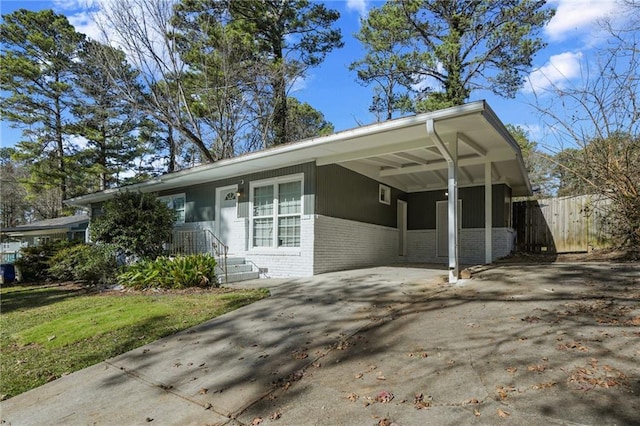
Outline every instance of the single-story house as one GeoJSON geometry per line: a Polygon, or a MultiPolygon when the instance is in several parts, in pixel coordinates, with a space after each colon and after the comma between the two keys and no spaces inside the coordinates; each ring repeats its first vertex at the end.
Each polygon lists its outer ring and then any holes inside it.
{"type": "Polygon", "coordinates": [[[486,264],[512,252],[515,236],[511,221],[512,197],[530,195],[531,187],[518,145],[486,102],[480,101],[460,106],[374,124],[272,148],[165,175],[127,187],[107,190],[67,200],[68,205],[84,207],[93,214],[98,213],[102,203],[120,190],[154,192],[177,211],[176,230],[206,229],[228,246],[229,256],[241,257],[272,276],[307,276],[337,270],[401,262],[449,263],[451,281],[457,280],[459,264],[486,264]]]}
{"type": "Polygon", "coordinates": [[[2,254],[3,263],[11,262],[19,256],[19,250],[23,247],[36,246],[50,242],[61,240],[74,240],[87,241],[87,234],[90,217],[86,214],[78,214],[80,215],[69,216],[42,220],[9,228],[4,228],[0,230],[2,235],[2,242],[0,245],[0,250],[2,254]]]}

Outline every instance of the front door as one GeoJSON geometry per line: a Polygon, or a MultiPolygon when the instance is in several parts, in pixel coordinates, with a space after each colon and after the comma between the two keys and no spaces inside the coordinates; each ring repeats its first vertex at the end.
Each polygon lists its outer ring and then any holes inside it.
{"type": "Polygon", "coordinates": [[[218,188],[216,191],[216,235],[222,242],[228,246],[231,252],[235,249],[233,230],[237,217],[237,199],[236,195],[237,191],[237,186],[228,186],[230,187],[218,188]]]}

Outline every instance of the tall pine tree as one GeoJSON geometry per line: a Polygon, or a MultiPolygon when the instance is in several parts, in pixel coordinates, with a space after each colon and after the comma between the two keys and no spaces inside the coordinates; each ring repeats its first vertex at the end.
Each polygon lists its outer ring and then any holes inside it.
{"type": "MultiPolygon", "coordinates": [[[[530,68],[533,55],[545,45],[537,35],[554,14],[554,10],[545,6],[545,0],[399,0],[390,2],[371,12],[371,18],[364,21],[359,36],[371,56],[390,70],[401,70],[407,79],[416,81],[409,88],[416,92],[415,107],[417,111],[428,111],[461,104],[467,101],[474,90],[489,90],[500,96],[513,97],[522,84],[530,68]],[[377,39],[393,33],[404,37],[394,43],[403,45],[400,51],[389,50],[385,44],[376,45],[377,39]]],[[[377,63],[367,57],[358,63],[360,67],[375,67],[377,63]]]]}
{"type": "Polygon", "coordinates": [[[47,215],[59,215],[63,208],[62,201],[75,193],[69,186],[70,173],[68,157],[72,151],[68,137],[68,126],[72,120],[70,109],[73,97],[73,89],[71,79],[80,44],[84,39],[83,35],[76,32],[65,16],[46,10],[35,12],[22,9],[3,16],[0,28],[0,39],[3,49],[0,59],[0,89],[9,94],[0,101],[0,110],[6,120],[23,129],[24,140],[17,144],[18,154],[32,162],[32,182],[31,189],[35,192],[49,190],[56,186],[59,198],[54,209],[47,215]]]}
{"type": "Polygon", "coordinates": [[[139,122],[139,114],[127,101],[120,96],[119,87],[123,85],[135,85],[136,75],[127,62],[124,53],[112,47],[93,41],[87,41],[80,52],[76,75],[74,82],[79,94],[72,110],[80,118],[71,128],[74,133],[85,138],[88,144],[79,155],[79,159],[89,175],[98,177],[94,190],[102,190],[120,184],[120,175],[133,167],[134,160],[143,154],[143,147],[135,133],[139,122]]]}

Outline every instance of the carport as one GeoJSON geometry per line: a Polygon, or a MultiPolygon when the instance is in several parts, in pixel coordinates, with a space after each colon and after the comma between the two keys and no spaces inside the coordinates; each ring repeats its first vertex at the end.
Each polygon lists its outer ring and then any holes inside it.
{"type": "Polygon", "coordinates": [[[340,133],[342,143],[314,147],[323,151],[316,158],[317,165],[338,164],[372,178],[408,192],[443,189],[447,196],[448,253],[449,281],[454,284],[459,276],[458,202],[458,190],[460,186],[484,185],[484,229],[485,263],[492,262],[492,184],[505,183],[512,189],[512,196],[525,196],[531,194],[531,188],[519,146],[493,111],[484,100],[438,111],[390,121],[362,129],[340,133]]]}

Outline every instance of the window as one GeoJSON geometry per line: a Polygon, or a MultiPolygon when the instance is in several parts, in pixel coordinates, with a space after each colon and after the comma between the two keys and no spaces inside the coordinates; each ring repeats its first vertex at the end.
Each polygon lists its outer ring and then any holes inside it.
{"type": "Polygon", "coordinates": [[[379,187],[379,202],[385,204],[390,205],[391,201],[391,191],[390,187],[380,184],[379,187]]]}
{"type": "Polygon", "coordinates": [[[285,181],[277,180],[269,183],[259,183],[252,185],[251,194],[253,206],[252,211],[252,247],[300,247],[300,232],[302,209],[302,180],[291,180],[285,181]]]}
{"type": "Polygon", "coordinates": [[[159,197],[158,199],[163,202],[171,209],[173,209],[176,214],[176,223],[185,223],[185,194],[177,194],[173,195],[159,197]]]}

